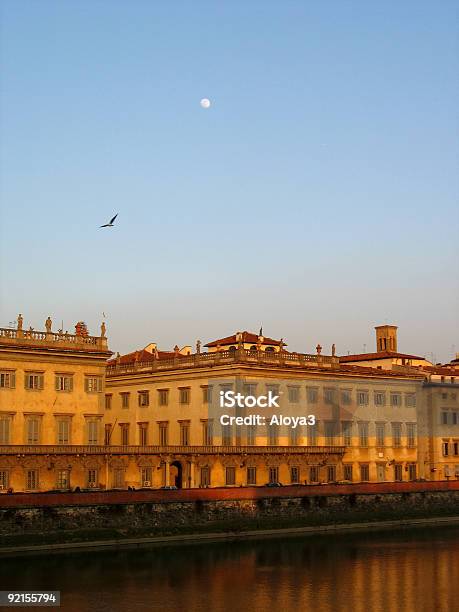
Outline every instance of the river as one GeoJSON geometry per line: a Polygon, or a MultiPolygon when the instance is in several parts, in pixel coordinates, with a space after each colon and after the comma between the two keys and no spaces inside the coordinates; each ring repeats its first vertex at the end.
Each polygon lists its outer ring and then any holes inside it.
{"type": "Polygon", "coordinates": [[[226,612],[290,611],[339,612],[453,612],[459,610],[459,528],[415,529],[406,531],[340,535],[168,547],[131,550],[64,554],[6,559],[0,561],[0,589],[32,590],[61,590],[62,609],[69,612],[97,611],[226,612]]]}

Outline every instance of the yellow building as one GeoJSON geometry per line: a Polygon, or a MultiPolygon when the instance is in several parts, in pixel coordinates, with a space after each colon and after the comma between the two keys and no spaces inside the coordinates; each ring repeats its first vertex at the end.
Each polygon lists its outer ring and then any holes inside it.
{"type": "MultiPolygon", "coordinates": [[[[246,332],[239,332],[234,335],[207,343],[208,353],[201,353],[199,341],[194,354],[182,354],[177,347],[172,352],[159,352],[153,343],[144,349],[112,360],[108,364],[105,423],[107,444],[120,448],[132,445],[143,448],[148,446],[155,452],[135,458],[119,457],[115,482],[120,486],[231,486],[262,485],[272,481],[287,484],[323,482],[412,480],[426,475],[417,462],[417,410],[422,397],[423,375],[407,374],[340,364],[338,356],[323,356],[319,345],[315,355],[286,352],[285,343],[246,332]],[[271,425],[267,422],[257,426],[220,425],[219,420],[223,413],[217,402],[222,389],[258,396],[271,391],[283,398],[278,413],[285,415],[314,415],[317,423],[298,427],[271,425]]],[[[239,415],[251,412],[247,409],[239,415]]]]}
{"type": "MultiPolygon", "coordinates": [[[[49,317],[42,332],[24,329],[21,315],[16,329],[0,329],[0,490],[66,490],[77,487],[95,489],[137,487],[231,487],[273,484],[294,484],[455,478],[458,472],[459,435],[456,370],[454,363],[439,369],[429,363],[397,362],[401,353],[384,349],[352,363],[337,356],[333,346],[330,355],[323,355],[319,344],[314,355],[287,351],[285,342],[244,331],[210,342],[202,349],[199,341],[194,353],[190,345],[163,352],[152,342],[143,349],[111,360],[103,323],[100,336],[89,336],[83,323],[78,323],[75,334],[52,331],[49,317]],[[220,404],[227,393],[247,398],[276,397],[279,404],[271,409],[245,406],[234,409],[220,404]]],[[[377,341],[382,347],[381,335],[390,335],[387,345],[397,348],[396,326],[377,327],[377,341]]]]}
{"type": "Polygon", "coordinates": [[[0,329],[0,490],[33,490],[66,489],[77,484],[86,486],[91,480],[91,460],[84,456],[76,456],[75,450],[81,445],[102,445],[103,439],[104,398],[106,360],[111,354],[107,347],[104,323],[99,337],[89,336],[83,322],[77,324],[75,334],[53,331],[50,317],[45,324],[46,331],[23,330],[23,317],[19,314],[17,329],[0,329]]]}

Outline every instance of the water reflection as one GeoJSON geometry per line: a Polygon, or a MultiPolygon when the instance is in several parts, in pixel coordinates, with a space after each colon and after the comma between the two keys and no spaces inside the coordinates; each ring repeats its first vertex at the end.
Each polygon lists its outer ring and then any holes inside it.
{"type": "Polygon", "coordinates": [[[446,530],[418,530],[396,534],[367,534],[297,539],[134,550],[128,551],[17,558],[1,562],[0,589],[60,589],[62,593],[62,609],[71,612],[95,610],[115,612],[122,611],[200,612],[253,611],[264,610],[332,612],[396,612],[451,612],[459,609],[459,530],[451,528],[446,530]]]}

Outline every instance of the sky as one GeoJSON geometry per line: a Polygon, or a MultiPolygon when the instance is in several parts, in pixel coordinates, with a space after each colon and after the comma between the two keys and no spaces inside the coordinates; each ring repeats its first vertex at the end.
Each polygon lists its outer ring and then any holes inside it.
{"type": "Polygon", "coordinates": [[[97,334],[105,312],[110,348],[124,353],[156,341],[162,350],[261,328],[266,336],[285,339],[289,349],[310,353],[319,341],[327,354],[335,342],[338,354],[375,350],[374,325],[387,323],[399,325],[399,350],[446,362],[459,347],[459,18],[458,1],[260,1],[256,0],[167,2],[99,0],[0,1],[0,326],[7,326],[22,312],[25,326],[43,330],[46,316],[72,333],[77,320],[86,320],[90,333],[97,334]],[[120,214],[113,229],[98,229],[116,213],[120,214]],[[212,101],[208,110],[199,105],[204,96],[212,101]]]}

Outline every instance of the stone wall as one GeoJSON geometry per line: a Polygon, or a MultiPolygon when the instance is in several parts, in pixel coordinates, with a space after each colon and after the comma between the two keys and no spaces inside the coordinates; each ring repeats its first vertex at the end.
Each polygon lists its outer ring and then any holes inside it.
{"type": "Polygon", "coordinates": [[[215,498],[198,496],[193,500],[171,499],[167,501],[150,499],[123,501],[93,499],[93,503],[70,504],[6,506],[2,504],[6,496],[0,500],[0,538],[2,545],[87,541],[92,540],[188,533],[203,533],[215,531],[239,531],[249,529],[269,529],[285,527],[301,527],[339,523],[351,523],[380,520],[459,515],[459,489],[398,491],[365,493],[357,490],[331,494],[316,486],[317,492],[295,487],[290,491],[256,490],[258,494],[242,498],[233,491],[233,498],[222,496],[215,498]]]}

